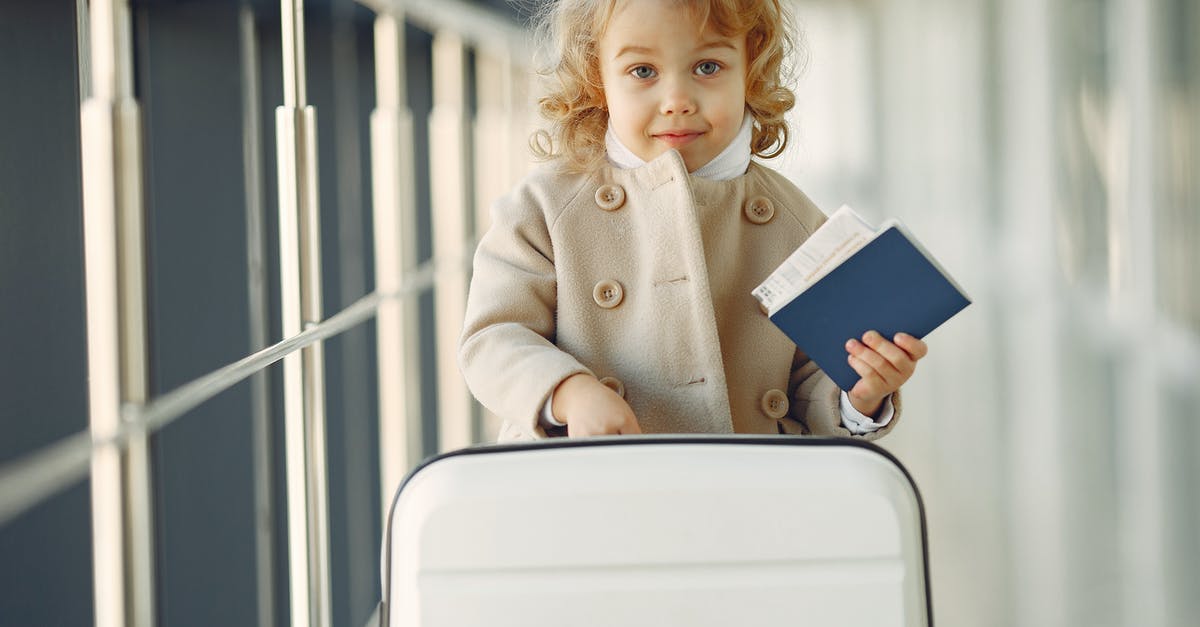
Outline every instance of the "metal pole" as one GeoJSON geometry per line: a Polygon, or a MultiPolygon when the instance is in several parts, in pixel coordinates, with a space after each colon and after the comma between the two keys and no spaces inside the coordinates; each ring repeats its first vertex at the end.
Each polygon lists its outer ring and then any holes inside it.
{"type": "MultiPolygon", "coordinates": [[[[88,11],[93,95],[81,105],[81,151],[83,158],[84,217],[88,329],[90,428],[95,441],[109,441],[121,428],[121,404],[144,404],[147,398],[143,225],[141,189],[140,137],[140,113],[132,91],[132,42],[129,7],[125,0],[93,0],[88,11]]],[[[94,581],[96,625],[149,626],[154,620],[153,525],[148,440],[143,429],[132,433],[123,452],[119,444],[100,447],[93,456],[92,471],[94,581]]]]}
{"type": "MultiPolygon", "coordinates": [[[[376,107],[371,116],[372,186],[376,291],[389,294],[401,285],[405,276],[417,267],[417,238],[415,190],[412,151],[412,115],[407,106],[403,15],[398,12],[385,12],[377,15],[375,22],[376,107]]],[[[379,415],[381,512],[385,525],[393,493],[406,473],[423,456],[419,338],[419,298],[381,301],[377,322],[377,349],[380,411],[379,415]]]]}
{"type": "Polygon", "coordinates": [[[434,255],[439,262],[439,276],[435,290],[435,307],[437,316],[438,427],[439,450],[446,451],[471,445],[473,438],[473,404],[457,365],[457,346],[465,315],[468,272],[455,262],[465,257],[471,209],[467,206],[468,182],[466,167],[465,70],[465,46],[458,34],[449,30],[442,30],[435,34],[433,45],[433,109],[430,115],[430,149],[434,255]]]}
{"type": "Polygon", "coordinates": [[[284,106],[303,108],[306,104],[306,88],[303,7],[303,0],[281,0],[281,33],[284,106]]]}
{"type": "MultiPolygon", "coordinates": [[[[276,109],[278,177],[280,210],[280,252],[282,325],[284,337],[294,336],[321,319],[320,232],[317,186],[315,109],[305,104],[305,77],[303,0],[281,0],[284,105],[276,109]]],[[[322,344],[316,343],[284,359],[285,448],[287,477],[290,583],[292,621],[294,625],[326,627],[331,623],[329,570],[325,398],[322,344]]]]}

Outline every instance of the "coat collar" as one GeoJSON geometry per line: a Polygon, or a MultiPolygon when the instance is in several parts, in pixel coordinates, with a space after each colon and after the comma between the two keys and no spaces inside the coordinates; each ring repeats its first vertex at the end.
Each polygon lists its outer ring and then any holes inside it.
{"type": "Polygon", "coordinates": [[[605,169],[608,173],[600,178],[631,184],[641,189],[656,190],[665,185],[674,181],[686,183],[703,195],[728,185],[749,185],[748,181],[753,178],[752,174],[758,164],[752,161],[743,174],[730,180],[716,180],[701,178],[689,173],[681,155],[676,150],[669,150],[648,163],[636,168],[624,169],[611,164],[605,169]]]}

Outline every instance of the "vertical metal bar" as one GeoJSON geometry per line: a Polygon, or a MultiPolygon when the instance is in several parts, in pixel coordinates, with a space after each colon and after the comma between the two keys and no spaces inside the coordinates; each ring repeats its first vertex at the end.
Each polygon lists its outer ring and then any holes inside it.
{"type": "MultiPolygon", "coordinates": [[[[141,188],[140,128],[139,109],[132,96],[132,41],[128,4],[122,0],[94,0],[88,12],[92,96],[81,105],[81,152],[83,156],[83,178],[88,330],[90,426],[94,439],[108,439],[120,428],[121,403],[144,403],[147,397],[143,227],[141,188]]],[[[154,619],[153,531],[148,440],[144,431],[134,429],[123,452],[116,444],[99,448],[94,456],[92,481],[95,612],[97,625],[151,626],[154,619]]]]}
{"type": "Polygon", "coordinates": [[[281,0],[281,32],[284,107],[304,107],[306,103],[306,87],[303,6],[303,0],[281,0]]]}
{"type": "Polygon", "coordinates": [[[430,116],[430,160],[433,224],[434,256],[438,264],[438,276],[435,291],[435,308],[437,315],[437,348],[439,449],[446,451],[468,446],[472,441],[472,401],[457,365],[457,346],[464,319],[468,276],[464,261],[467,250],[469,214],[472,210],[467,205],[465,90],[465,50],[463,41],[457,33],[444,30],[435,33],[432,52],[433,78],[433,106],[430,116]]]}
{"type": "MultiPolygon", "coordinates": [[[[84,225],[88,352],[90,428],[94,440],[103,441],[114,436],[119,429],[120,382],[119,374],[116,218],[113,176],[113,138],[109,103],[91,99],[81,106],[82,179],[84,202],[84,225]]],[[[125,603],[127,566],[125,562],[124,514],[122,506],[121,451],[118,446],[99,447],[93,454],[91,477],[94,603],[96,627],[125,627],[127,614],[125,603]]]]}
{"type": "MultiPolygon", "coordinates": [[[[117,15],[117,91],[114,98],[114,131],[116,163],[119,272],[122,403],[144,404],[148,399],[147,333],[145,291],[146,264],[144,246],[140,117],[139,106],[133,98],[133,75],[131,19],[127,3],[120,3],[117,15]]],[[[131,432],[125,452],[124,468],[127,552],[129,563],[127,602],[130,609],[130,626],[148,626],[154,624],[154,604],[153,509],[151,493],[151,465],[148,437],[144,429],[135,427],[131,432]]]]}
{"type": "MultiPolygon", "coordinates": [[[[328,627],[332,624],[329,553],[327,434],[323,342],[318,342],[302,350],[305,379],[305,405],[308,418],[306,471],[309,495],[309,520],[310,584],[315,592],[313,617],[316,627],[328,627]]],[[[303,113],[303,151],[308,157],[306,161],[307,196],[300,229],[302,266],[302,286],[305,298],[304,328],[318,324],[322,317],[321,293],[320,230],[317,188],[315,108],[306,107],[303,113]]]]}
{"type": "Polygon", "coordinates": [[[78,74],[79,84],[79,95],[81,103],[92,97],[92,69],[90,49],[90,22],[88,8],[88,0],[76,0],[78,74]]]}
{"type": "MultiPolygon", "coordinates": [[[[144,227],[141,192],[140,116],[137,104],[130,99],[122,99],[115,113],[117,161],[120,180],[118,197],[120,293],[122,401],[129,404],[144,404],[148,399],[147,356],[145,309],[145,288],[144,227]]],[[[132,613],[131,626],[148,626],[154,624],[154,603],[153,508],[151,486],[151,461],[147,431],[135,422],[129,422],[132,427],[125,453],[124,479],[126,486],[127,535],[130,566],[130,605],[132,613]]]]}
{"type": "MultiPolygon", "coordinates": [[[[411,112],[407,104],[403,15],[395,12],[378,14],[375,21],[376,108],[371,115],[372,187],[376,291],[385,294],[397,292],[405,275],[417,266],[417,238],[415,188],[412,152],[413,133],[411,112]]],[[[406,473],[422,458],[421,374],[419,363],[419,311],[417,298],[381,300],[377,316],[377,344],[379,404],[380,496],[382,518],[385,525],[393,493],[406,473]]]]}
{"type": "MultiPolygon", "coordinates": [[[[242,91],[243,148],[247,235],[248,319],[251,352],[257,352],[267,345],[269,330],[265,247],[265,216],[261,183],[263,179],[263,151],[261,143],[261,98],[258,65],[260,58],[254,12],[250,6],[242,5],[239,15],[242,91]]],[[[275,606],[273,453],[267,372],[258,372],[250,378],[251,391],[255,513],[255,537],[258,620],[260,627],[275,626],[275,606]]]]}
{"type": "MultiPolygon", "coordinates": [[[[288,530],[289,582],[292,623],[297,626],[310,624],[309,557],[307,543],[310,532],[308,522],[308,498],[305,468],[306,428],[303,364],[300,353],[292,353],[283,359],[283,371],[285,430],[285,462],[288,530]]],[[[296,173],[295,137],[296,127],[294,111],[280,106],[276,111],[278,173],[280,202],[279,233],[281,288],[282,333],[286,337],[293,335],[301,329],[300,307],[299,230],[295,193],[296,173]]]]}
{"type": "MultiPolygon", "coordinates": [[[[105,440],[118,432],[120,398],[116,191],[114,146],[110,99],[114,89],[106,74],[115,62],[114,10],[111,4],[97,0],[90,6],[91,50],[89,60],[95,76],[93,91],[104,94],[89,99],[81,105],[81,144],[88,352],[90,428],[94,440],[105,440]]],[[[126,579],[124,517],[122,505],[121,452],[117,446],[106,446],[93,452],[91,477],[94,609],[96,627],[124,627],[127,615],[125,604],[126,579]]]]}
{"type": "MultiPolygon", "coordinates": [[[[284,359],[285,437],[287,475],[290,583],[292,619],[294,625],[326,627],[331,624],[328,542],[328,513],[325,399],[322,343],[316,343],[284,359]]],[[[278,174],[280,211],[280,246],[282,329],[286,338],[321,320],[320,233],[317,186],[315,109],[305,105],[305,76],[303,6],[302,0],[281,0],[285,105],[276,110],[278,174]]]]}

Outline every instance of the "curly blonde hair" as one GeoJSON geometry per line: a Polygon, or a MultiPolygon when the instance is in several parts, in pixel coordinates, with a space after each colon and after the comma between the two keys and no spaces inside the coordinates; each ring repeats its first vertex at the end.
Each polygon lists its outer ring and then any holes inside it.
{"type": "MultiPolygon", "coordinates": [[[[552,123],[551,131],[541,130],[535,132],[530,142],[534,154],[541,159],[563,159],[563,166],[572,171],[588,171],[603,158],[608,115],[597,50],[599,41],[621,0],[553,0],[544,5],[537,19],[537,35],[541,50],[551,56],[540,61],[539,73],[550,81],[548,93],[539,100],[540,113],[552,123]]],[[[781,0],[677,0],[679,5],[691,11],[703,28],[711,27],[723,37],[745,37],[748,59],[746,106],[754,121],[751,145],[752,155],[770,159],[781,154],[788,142],[788,128],[783,115],[795,105],[795,95],[788,86],[794,70],[787,62],[793,52],[799,52],[792,37],[792,17],[781,0]]]]}

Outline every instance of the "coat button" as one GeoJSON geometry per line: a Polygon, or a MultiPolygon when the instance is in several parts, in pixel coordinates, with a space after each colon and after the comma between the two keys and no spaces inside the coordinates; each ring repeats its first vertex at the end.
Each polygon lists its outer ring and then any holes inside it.
{"type": "Polygon", "coordinates": [[[606,211],[613,211],[620,208],[623,204],[625,200],[625,192],[621,186],[613,184],[605,184],[598,188],[595,193],[595,201],[600,208],[606,211]]]}
{"type": "Polygon", "coordinates": [[[751,199],[746,202],[744,208],[744,212],[748,220],[755,224],[764,224],[768,222],[773,218],[775,211],[772,201],[768,198],[759,196],[751,199]]]}
{"type": "Polygon", "coordinates": [[[779,419],[784,417],[788,414],[789,403],[785,394],[781,391],[777,389],[772,389],[765,392],[761,399],[761,408],[765,415],[772,419],[779,419]]]}
{"type": "Polygon", "coordinates": [[[623,398],[625,398],[625,388],[622,382],[614,377],[606,376],[599,380],[600,383],[610,388],[623,398]]]}
{"type": "Polygon", "coordinates": [[[623,289],[619,283],[614,280],[607,279],[601,281],[596,284],[593,290],[593,297],[596,303],[601,307],[608,309],[618,306],[623,301],[623,289]]]}

